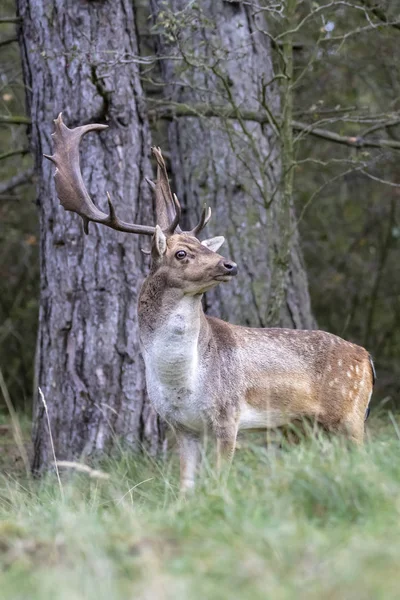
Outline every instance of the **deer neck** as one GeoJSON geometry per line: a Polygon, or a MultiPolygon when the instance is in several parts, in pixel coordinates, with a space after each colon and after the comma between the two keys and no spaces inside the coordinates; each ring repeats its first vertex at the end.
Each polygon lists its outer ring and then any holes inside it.
{"type": "Polygon", "coordinates": [[[184,295],[181,289],[167,287],[161,277],[156,274],[149,277],[144,284],[139,300],[139,322],[141,342],[147,371],[162,385],[179,385],[190,388],[195,385],[199,364],[199,343],[202,336],[202,330],[207,327],[206,319],[202,307],[201,296],[192,296],[184,295]]]}

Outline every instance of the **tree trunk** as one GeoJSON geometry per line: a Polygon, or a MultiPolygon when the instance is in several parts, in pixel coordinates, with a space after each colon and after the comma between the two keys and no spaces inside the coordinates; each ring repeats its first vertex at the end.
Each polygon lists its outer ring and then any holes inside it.
{"type": "MultiPolygon", "coordinates": [[[[41,387],[47,402],[57,459],[64,459],[92,455],[110,448],[119,437],[135,449],[143,443],[156,452],[162,439],[162,429],[145,395],[144,366],[140,355],[136,310],[137,296],[149,260],[139,251],[144,239],[91,224],[89,236],[84,236],[80,217],[63,211],[56,196],[53,181],[54,165],[42,158],[42,153],[52,154],[53,120],[62,109],[65,123],[70,127],[91,122],[107,123],[110,128],[106,132],[86,136],[82,144],[82,172],[90,194],[101,210],[106,210],[106,191],[110,193],[121,219],[153,225],[152,201],[144,178],[151,175],[149,159],[150,141],[137,65],[132,62],[111,64],[118,56],[137,55],[135,20],[131,3],[126,0],[110,0],[102,2],[63,0],[17,0],[18,14],[22,19],[20,41],[29,108],[32,120],[31,139],[36,158],[41,239],[41,293],[36,365],[37,384],[41,387]]],[[[48,430],[43,407],[37,398],[34,409],[34,449],[33,468],[40,471],[52,460],[48,430]]]]}
{"type": "Polygon", "coordinates": [[[284,207],[284,176],[281,162],[282,146],[275,121],[280,113],[279,92],[274,77],[269,38],[259,30],[267,28],[261,13],[255,17],[249,4],[208,0],[195,4],[182,0],[170,0],[167,5],[161,0],[151,0],[158,34],[158,53],[175,59],[161,61],[161,73],[164,84],[164,103],[179,104],[230,108],[231,116],[211,117],[176,116],[168,127],[172,174],[176,193],[192,223],[205,203],[213,208],[213,217],[208,228],[210,235],[224,234],[227,239],[224,254],[238,263],[240,275],[228,284],[220,286],[206,296],[207,313],[238,323],[260,326],[280,325],[297,328],[313,328],[315,323],[311,312],[307,281],[291,201],[284,207]],[[271,114],[271,124],[266,126],[240,119],[240,108],[271,114]]]}

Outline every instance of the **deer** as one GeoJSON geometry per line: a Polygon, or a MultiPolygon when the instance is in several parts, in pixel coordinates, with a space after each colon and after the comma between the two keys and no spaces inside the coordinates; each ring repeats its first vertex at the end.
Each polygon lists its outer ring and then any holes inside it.
{"type": "Polygon", "coordinates": [[[211,218],[211,209],[204,207],[198,224],[190,231],[180,229],[181,207],[176,195],[171,193],[166,167],[160,148],[151,148],[157,163],[157,182],[148,181],[155,195],[156,226],[128,223],[119,219],[108,194],[108,214],[97,209],[84,184],[80,168],[79,145],[83,136],[92,131],[107,129],[106,125],[90,124],[70,129],[64,124],[61,113],[55,121],[54,154],[47,157],[56,165],[55,182],[56,193],[64,209],[76,213],[82,218],[85,234],[91,222],[117,230],[151,237],[151,262],[149,272],[143,283],[138,302],[138,320],[141,349],[145,365],[147,392],[152,405],[162,420],[170,424],[176,432],[180,458],[180,488],[183,493],[193,490],[204,437],[208,431],[216,441],[218,470],[225,464],[228,470],[234,454],[238,432],[244,430],[270,430],[309,420],[331,433],[340,434],[355,444],[363,444],[364,428],[376,375],[372,358],[364,348],[324,331],[275,328],[254,328],[236,325],[204,314],[202,296],[215,286],[228,282],[238,274],[237,264],[217,253],[225,238],[220,236],[200,241],[198,236],[211,218]]]}

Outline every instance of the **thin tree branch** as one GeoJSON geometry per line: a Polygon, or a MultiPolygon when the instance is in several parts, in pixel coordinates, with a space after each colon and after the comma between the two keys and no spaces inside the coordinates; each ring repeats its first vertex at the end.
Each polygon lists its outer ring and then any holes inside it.
{"type": "Polygon", "coordinates": [[[0,41],[0,48],[10,44],[18,41],[18,38],[16,37],[12,37],[14,38],[11,38],[0,41]]]}
{"type": "Polygon", "coordinates": [[[331,131],[319,128],[313,128],[313,125],[308,124],[296,121],[292,121],[293,129],[310,135],[350,147],[363,148],[371,147],[372,148],[387,148],[400,149],[400,142],[383,139],[375,140],[368,140],[360,136],[344,136],[331,131]]]}
{"type": "Polygon", "coordinates": [[[279,40],[287,36],[298,32],[309,19],[314,17],[323,11],[327,9],[336,8],[339,6],[343,6],[362,11],[363,13],[367,13],[365,7],[356,5],[352,3],[345,0],[334,0],[324,5],[318,6],[310,12],[292,29],[287,30],[283,32],[276,37],[276,40],[279,40]]]}
{"type": "Polygon", "coordinates": [[[341,107],[341,106],[329,108],[323,108],[316,105],[312,107],[307,109],[294,111],[293,113],[295,116],[302,115],[308,115],[312,116],[316,115],[333,114],[335,115],[343,113],[348,113],[353,112],[358,110],[362,111],[363,110],[367,110],[366,108],[357,106],[341,107]]]}
{"type": "Polygon", "coordinates": [[[0,183],[0,194],[4,194],[23,184],[30,182],[32,178],[34,171],[33,167],[27,170],[12,177],[8,180],[0,183]]]}
{"type": "Polygon", "coordinates": [[[380,129],[386,129],[384,128],[395,126],[400,124],[400,118],[396,118],[391,120],[387,120],[381,123],[376,124],[372,126],[366,130],[362,133],[362,137],[364,137],[380,129]]]}
{"type": "Polygon", "coordinates": [[[400,26],[400,21],[396,20],[397,21],[386,22],[381,24],[377,23],[376,24],[372,23],[368,26],[360,27],[346,33],[346,34],[334,36],[322,38],[320,40],[321,44],[327,42],[327,43],[340,41],[342,42],[339,47],[341,48],[344,42],[352,36],[362,33],[368,32],[377,29],[384,27],[395,27],[400,26]]]}
{"type": "MultiPolygon", "coordinates": [[[[388,19],[386,15],[383,10],[382,10],[377,6],[372,6],[370,0],[360,0],[361,4],[363,4],[366,8],[368,10],[376,17],[381,21],[386,24],[388,23],[388,19]]],[[[400,30],[400,23],[392,23],[391,26],[396,29],[400,30]]]]}
{"type": "Polygon", "coordinates": [[[297,220],[295,227],[298,227],[303,218],[305,213],[311,204],[314,200],[321,192],[324,189],[339,179],[349,174],[359,171],[364,166],[363,164],[358,167],[348,169],[334,176],[328,180],[323,182],[323,184],[316,190],[312,194],[304,205],[297,220]]]}
{"type": "Polygon", "coordinates": [[[367,177],[376,182],[387,185],[393,187],[400,188],[400,184],[389,181],[378,177],[371,174],[364,170],[359,171],[367,177]]]}
{"type": "MultiPolygon", "coordinates": [[[[220,117],[233,119],[237,119],[237,111],[231,107],[219,106],[214,106],[206,104],[199,104],[191,105],[175,103],[167,105],[160,105],[149,111],[149,116],[156,118],[160,118],[172,120],[176,117],[220,117]]],[[[359,135],[351,136],[344,136],[328,130],[316,127],[314,128],[313,124],[309,124],[293,120],[292,125],[293,129],[302,133],[351,147],[360,148],[385,148],[400,149],[400,142],[386,139],[368,140],[359,135]]],[[[257,122],[261,124],[266,124],[270,122],[270,116],[258,111],[240,110],[241,119],[257,122]]]]}
{"type": "Polygon", "coordinates": [[[5,18],[0,18],[0,24],[11,23],[19,23],[23,20],[22,19],[21,17],[3,17],[5,18]]]}
{"type": "MultiPolygon", "coordinates": [[[[292,49],[295,51],[299,51],[303,50],[303,49],[311,46],[311,44],[306,44],[302,42],[292,42],[292,49]]],[[[277,41],[275,39],[271,39],[271,44],[274,50],[275,49],[282,48],[283,47],[283,43],[281,40],[277,41]]]]}
{"type": "MultiPolygon", "coordinates": [[[[156,108],[149,111],[149,116],[155,118],[160,118],[172,120],[176,117],[213,117],[237,119],[238,109],[230,106],[225,106],[202,104],[192,104],[171,103],[167,104],[159,105],[156,108]]],[[[240,113],[242,119],[256,122],[264,124],[270,121],[268,116],[257,111],[242,110],[241,108],[240,113]]]]}
{"type": "Polygon", "coordinates": [[[27,125],[31,124],[31,120],[27,117],[23,116],[7,115],[0,115],[0,123],[9,124],[23,124],[27,125]]]}
{"type": "Polygon", "coordinates": [[[1,194],[0,197],[0,201],[3,202],[14,202],[21,201],[22,199],[22,197],[18,195],[10,193],[11,194],[1,194]]]}
{"type": "Polygon", "coordinates": [[[0,160],[9,158],[16,155],[24,155],[29,153],[31,151],[27,148],[22,148],[18,149],[6,152],[2,154],[0,154],[0,160]]]}

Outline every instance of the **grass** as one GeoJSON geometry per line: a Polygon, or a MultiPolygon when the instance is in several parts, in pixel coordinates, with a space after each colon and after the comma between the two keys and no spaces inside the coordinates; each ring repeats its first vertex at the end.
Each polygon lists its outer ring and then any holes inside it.
{"type": "Polygon", "coordinates": [[[372,421],[369,441],[364,449],[348,451],[338,440],[310,440],[276,453],[268,452],[261,444],[243,443],[237,453],[227,488],[218,485],[209,462],[205,463],[196,494],[186,500],[178,499],[177,457],[171,456],[166,463],[158,463],[147,457],[138,458],[126,453],[96,466],[110,477],[106,479],[69,471],[63,477],[63,499],[54,474],[32,483],[9,473],[0,477],[0,587],[2,600],[149,599],[292,599],[397,598],[400,548],[400,443],[393,422],[386,417],[372,421]]]}

